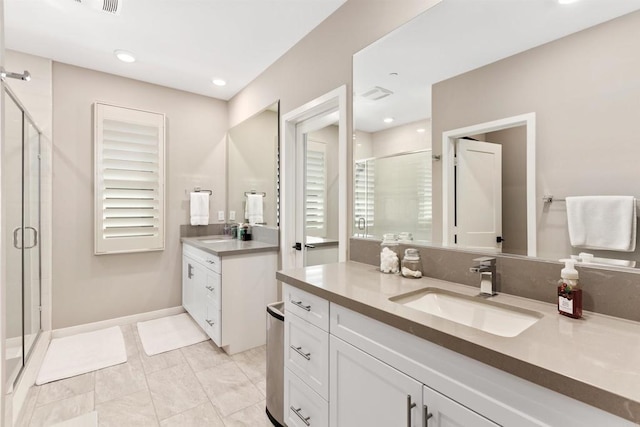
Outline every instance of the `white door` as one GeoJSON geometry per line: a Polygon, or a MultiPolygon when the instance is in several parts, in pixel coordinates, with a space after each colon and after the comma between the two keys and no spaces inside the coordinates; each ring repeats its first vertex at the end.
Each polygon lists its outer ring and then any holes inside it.
{"type": "Polygon", "coordinates": [[[338,132],[338,113],[336,109],[308,119],[296,125],[296,140],[298,144],[296,167],[296,236],[295,245],[297,250],[296,267],[308,266],[338,261],[338,205],[337,182],[338,132]],[[327,246],[333,242],[335,246],[327,246]]]}
{"type": "Polygon", "coordinates": [[[334,168],[336,174],[335,183],[328,182],[328,195],[333,191],[338,192],[335,200],[337,212],[337,243],[338,261],[346,261],[347,257],[347,140],[346,111],[347,89],[344,85],[311,101],[300,107],[283,115],[281,125],[281,197],[280,201],[281,213],[280,230],[281,268],[286,269],[305,266],[305,249],[304,245],[317,245],[306,242],[303,228],[302,197],[305,187],[301,180],[304,174],[304,136],[308,137],[310,132],[321,129],[337,121],[338,141],[338,155],[336,161],[327,162],[328,166],[334,168]],[[327,118],[327,122],[319,123],[315,121],[322,118],[327,118]]]}
{"type": "Polygon", "coordinates": [[[466,139],[457,139],[456,144],[457,165],[456,170],[455,227],[453,241],[460,247],[490,249],[500,252],[502,236],[502,145],[466,139]]]}
{"type": "Polygon", "coordinates": [[[423,399],[422,414],[427,420],[426,425],[430,427],[496,427],[498,425],[430,388],[425,386],[423,389],[423,399]]]}
{"type": "Polygon", "coordinates": [[[330,426],[335,427],[365,426],[369,427],[412,426],[416,427],[423,426],[422,395],[423,384],[334,336],[330,336],[330,426]]]}

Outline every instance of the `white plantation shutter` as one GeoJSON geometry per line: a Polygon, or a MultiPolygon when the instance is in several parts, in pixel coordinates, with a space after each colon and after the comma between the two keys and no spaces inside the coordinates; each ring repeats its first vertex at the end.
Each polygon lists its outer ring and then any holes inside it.
{"type": "Polygon", "coordinates": [[[164,249],[164,225],[165,185],[164,181],[165,119],[163,114],[149,112],[99,103],[95,103],[95,254],[101,254],[160,250],[164,249]]]}
{"type": "Polygon", "coordinates": [[[305,198],[305,224],[308,235],[318,237],[326,237],[326,164],[326,147],[324,143],[309,141],[307,145],[306,156],[306,175],[305,198]]]}
{"type": "Polygon", "coordinates": [[[370,234],[366,231],[372,229],[374,225],[375,197],[375,160],[367,160],[365,161],[359,161],[355,163],[355,173],[354,198],[355,202],[354,211],[355,222],[354,227],[354,233],[361,233],[370,234]],[[365,229],[359,228],[364,225],[365,229]],[[360,218],[364,219],[364,224],[362,220],[360,218]]]}

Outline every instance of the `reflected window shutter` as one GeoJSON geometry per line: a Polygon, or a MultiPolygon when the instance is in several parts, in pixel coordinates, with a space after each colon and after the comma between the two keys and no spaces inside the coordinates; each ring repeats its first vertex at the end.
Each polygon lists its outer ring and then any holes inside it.
{"type": "Polygon", "coordinates": [[[326,233],[326,157],[325,144],[309,141],[306,154],[305,221],[306,230],[313,230],[312,235],[318,237],[325,237],[326,233]]]}
{"type": "Polygon", "coordinates": [[[95,254],[101,254],[160,250],[164,249],[164,225],[165,185],[164,180],[165,122],[164,115],[150,112],[96,103],[95,112],[95,254]]]}

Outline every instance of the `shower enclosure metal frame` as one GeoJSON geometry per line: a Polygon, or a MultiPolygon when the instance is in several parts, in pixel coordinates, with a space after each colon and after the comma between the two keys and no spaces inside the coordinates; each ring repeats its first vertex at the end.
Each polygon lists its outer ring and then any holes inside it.
{"type": "MultiPolygon", "coordinates": [[[[28,360],[42,332],[42,245],[38,235],[41,229],[42,201],[41,181],[42,177],[41,146],[43,133],[18,97],[7,84],[2,84],[3,95],[6,94],[22,113],[21,134],[22,151],[21,156],[22,163],[20,168],[21,176],[20,186],[22,199],[20,217],[20,226],[11,231],[6,223],[6,239],[13,239],[13,247],[21,251],[21,278],[21,326],[22,330],[21,353],[22,358],[20,368],[7,373],[7,387],[10,391],[21,377],[28,360]],[[25,174],[27,166],[25,162],[25,153],[29,143],[27,131],[28,125],[34,130],[37,136],[37,165],[36,169],[37,197],[37,219],[25,225],[25,174]],[[25,288],[26,284],[25,271],[25,250],[37,249],[37,267],[34,271],[37,275],[37,288],[31,290],[36,291],[37,307],[30,306],[31,310],[37,309],[37,331],[32,334],[29,330],[29,336],[35,335],[27,348],[24,340],[27,335],[25,328],[26,311],[25,288]],[[25,246],[25,230],[33,230],[33,245],[25,246]]],[[[3,114],[6,121],[7,107],[6,102],[3,114]]],[[[6,125],[2,131],[6,132],[6,125]]]]}

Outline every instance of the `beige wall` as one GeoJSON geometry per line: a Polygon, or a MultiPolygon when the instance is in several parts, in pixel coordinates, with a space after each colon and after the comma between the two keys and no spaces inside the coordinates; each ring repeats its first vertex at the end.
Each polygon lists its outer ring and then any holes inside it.
{"type": "Polygon", "coordinates": [[[60,328],[177,306],[181,305],[181,250],[179,238],[179,225],[188,223],[188,192],[195,186],[213,190],[211,209],[215,222],[217,211],[225,208],[225,135],[227,127],[226,102],[94,71],[54,62],[53,71],[53,127],[54,131],[53,182],[53,328],[60,328]],[[92,103],[97,100],[166,114],[166,234],[165,251],[156,252],[94,256],[93,251],[93,166],[92,103]]]}
{"type": "MultiPolygon", "coordinates": [[[[280,100],[281,114],[284,114],[344,84],[351,86],[352,72],[352,55],[358,51],[438,2],[440,0],[348,0],[345,4],[313,30],[245,88],[229,101],[230,126],[235,125],[276,100],[280,100]]],[[[349,95],[348,108],[350,129],[351,105],[351,95],[349,95]]]]}
{"type": "Polygon", "coordinates": [[[502,236],[505,240],[502,244],[502,252],[512,254],[527,255],[527,233],[526,210],[527,206],[526,193],[526,127],[520,126],[513,128],[487,133],[482,140],[502,145],[502,236]]]}
{"type": "Polygon", "coordinates": [[[278,113],[267,110],[243,122],[229,130],[228,163],[227,169],[228,185],[228,202],[227,211],[235,211],[236,215],[235,222],[245,222],[244,215],[246,200],[244,193],[253,190],[266,193],[264,199],[263,216],[267,226],[276,227],[277,179],[277,161],[278,113]]]}
{"type": "MultiPolygon", "coordinates": [[[[558,197],[605,194],[624,194],[639,197],[638,182],[640,177],[635,159],[640,158],[640,146],[637,141],[640,130],[640,55],[640,11],[609,22],[437,84],[433,88],[433,139],[439,142],[443,131],[531,112],[536,112],[537,149],[536,156],[536,217],[539,256],[552,259],[567,256],[571,251],[566,224],[566,205],[561,201],[545,207],[541,197],[546,193],[558,197]]],[[[441,166],[434,163],[434,205],[441,206],[441,166]]],[[[436,224],[442,219],[440,209],[434,211],[436,224]]],[[[624,253],[608,253],[608,257],[623,258],[624,253]]],[[[436,143],[434,150],[438,154],[441,147],[436,143]]]]}

